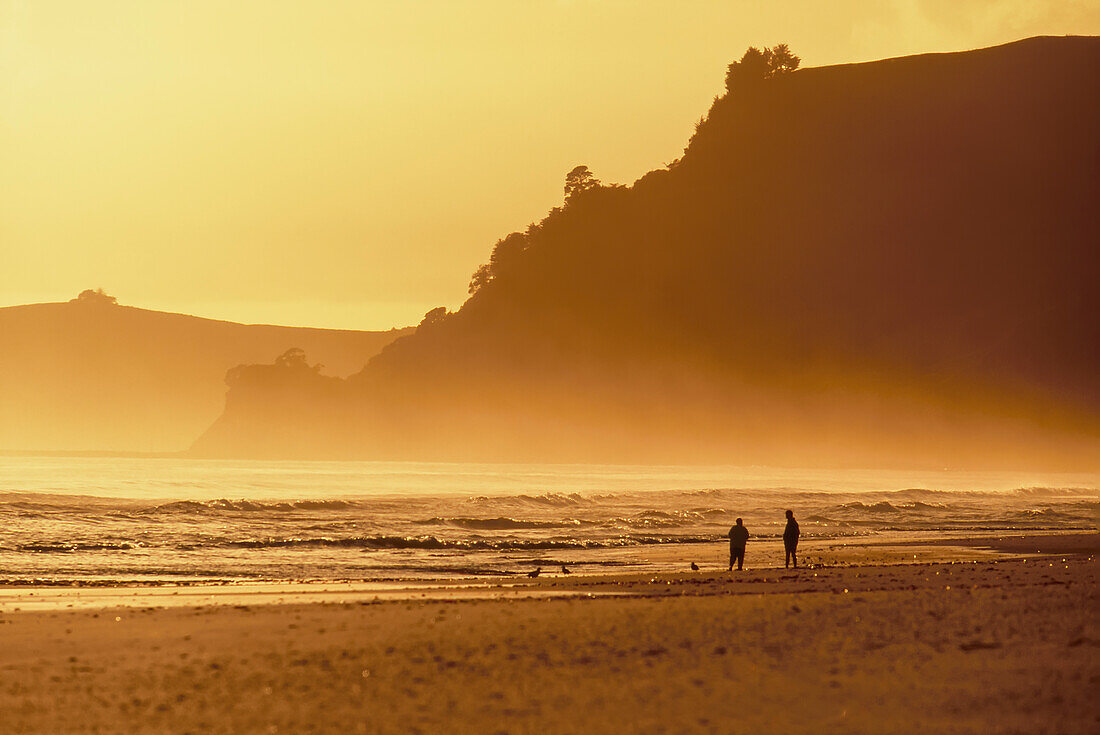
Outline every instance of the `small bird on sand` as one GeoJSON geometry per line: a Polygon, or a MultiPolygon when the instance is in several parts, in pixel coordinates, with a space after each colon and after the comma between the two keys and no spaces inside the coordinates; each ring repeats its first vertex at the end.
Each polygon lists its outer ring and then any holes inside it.
{"type": "Polygon", "coordinates": [[[571,571],[564,565],[562,565],[561,570],[563,574],[571,574],[571,571]]]}
{"type": "Polygon", "coordinates": [[[700,568],[695,562],[691,562],[690,566],[691,570],[695,571],[699,571],[701,569],[700,568]]]}
{"type": "Polygon", "coordinates": [[[541,567],[539,567],[535,569],[537,570],[532,571],[527,574],[527,576],[531,578],[534,578],[538,577],[541,572],[541,567]]]}

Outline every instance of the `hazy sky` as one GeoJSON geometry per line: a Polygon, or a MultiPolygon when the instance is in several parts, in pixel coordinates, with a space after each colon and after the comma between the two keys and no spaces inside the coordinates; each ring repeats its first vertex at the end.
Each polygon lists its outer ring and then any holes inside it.
{"type": "Polygon", "coordinates": [[[627,183],[679,156],[695,124],[721,89],[726,65],[748,46],[788,42],[809,66],[987,46],[1038,34],[1100,34],[1098,0],[828,0],[460,0],[313,1],[0,0],[0,305],[68,299],[84,288],[101,286],[123,303],[243,321],[374,329],[416,323],[429,307],[460,305],[470,276],[498,238],[539,219],[561,200],[564,172],[584,162],[604,181],[627,183]]]}

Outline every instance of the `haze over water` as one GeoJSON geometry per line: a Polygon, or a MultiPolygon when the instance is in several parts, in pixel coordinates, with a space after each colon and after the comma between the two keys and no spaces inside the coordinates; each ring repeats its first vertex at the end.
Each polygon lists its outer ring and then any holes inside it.
{"type": "Polygon", "coordinates": [[[782,532],[782,510],[792,507],[801,521],[808,554],[816,544],[883,539],[909,539],[1015,530],[1095,529],[1100,503],[1100,478],[1096,474],[932,471],[788,470],[770,468],[361,462],[275,462],[118,458],[2,457],[0,463],[0,568],[7,580],[198,580],[404,579],[510,575],[565,563],[577,570],[655,571],[685,568],[691,559],[722,565],[724,534],[737,516],[743,517],[762,549],[782,532]]]}

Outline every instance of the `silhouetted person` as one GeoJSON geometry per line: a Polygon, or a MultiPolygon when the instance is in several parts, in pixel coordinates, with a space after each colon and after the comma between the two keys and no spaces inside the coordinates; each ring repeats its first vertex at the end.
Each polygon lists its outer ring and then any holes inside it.
{"type": "Polygon", "coordinates": [[[744,526],[741,518],[737,518],[735,524],[730,530],[728,534],[730,541],[730,559],[729,570],[733,571],[733,566],[736,560],[738,570],[742,570],[746,547],[749,534],[747,530],[744,526]]]}
{"type": "Polygon", "coordinates": [[[794,518],[793,511],[787,509],[786,514],[787,522],[783,536],[786,559],[785,565],[788,569],[793,564],[794,568],[798,569],[796,554],[797,547],[800,535],[800,530],[797,522],[794,518]]]}

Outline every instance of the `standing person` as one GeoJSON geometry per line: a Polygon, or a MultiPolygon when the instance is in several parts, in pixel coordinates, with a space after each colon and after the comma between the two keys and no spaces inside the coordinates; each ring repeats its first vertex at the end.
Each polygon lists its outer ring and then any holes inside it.
{"type": "Polygon", "coordinates": [[[744,526],[741,518],[737,518],[735,524],[730,530],[728,534],[730,541],[730,559],[729,570],[732,571],[734,563],[736,560],[738,570],[742,570],[747,542],[749,535],[748,531],[744,526]]]}
{"type": "Polygon", "coordinates": [[[798,543],[800,535],[800,529],[798,523],[794,518],[793,511],[787,509],[786,514],[787,521],[783,537],[784,544],[786,555],[786,567],[790,568],[793,562],[794,568],[798,568],[796,553],[798,543]]]}

